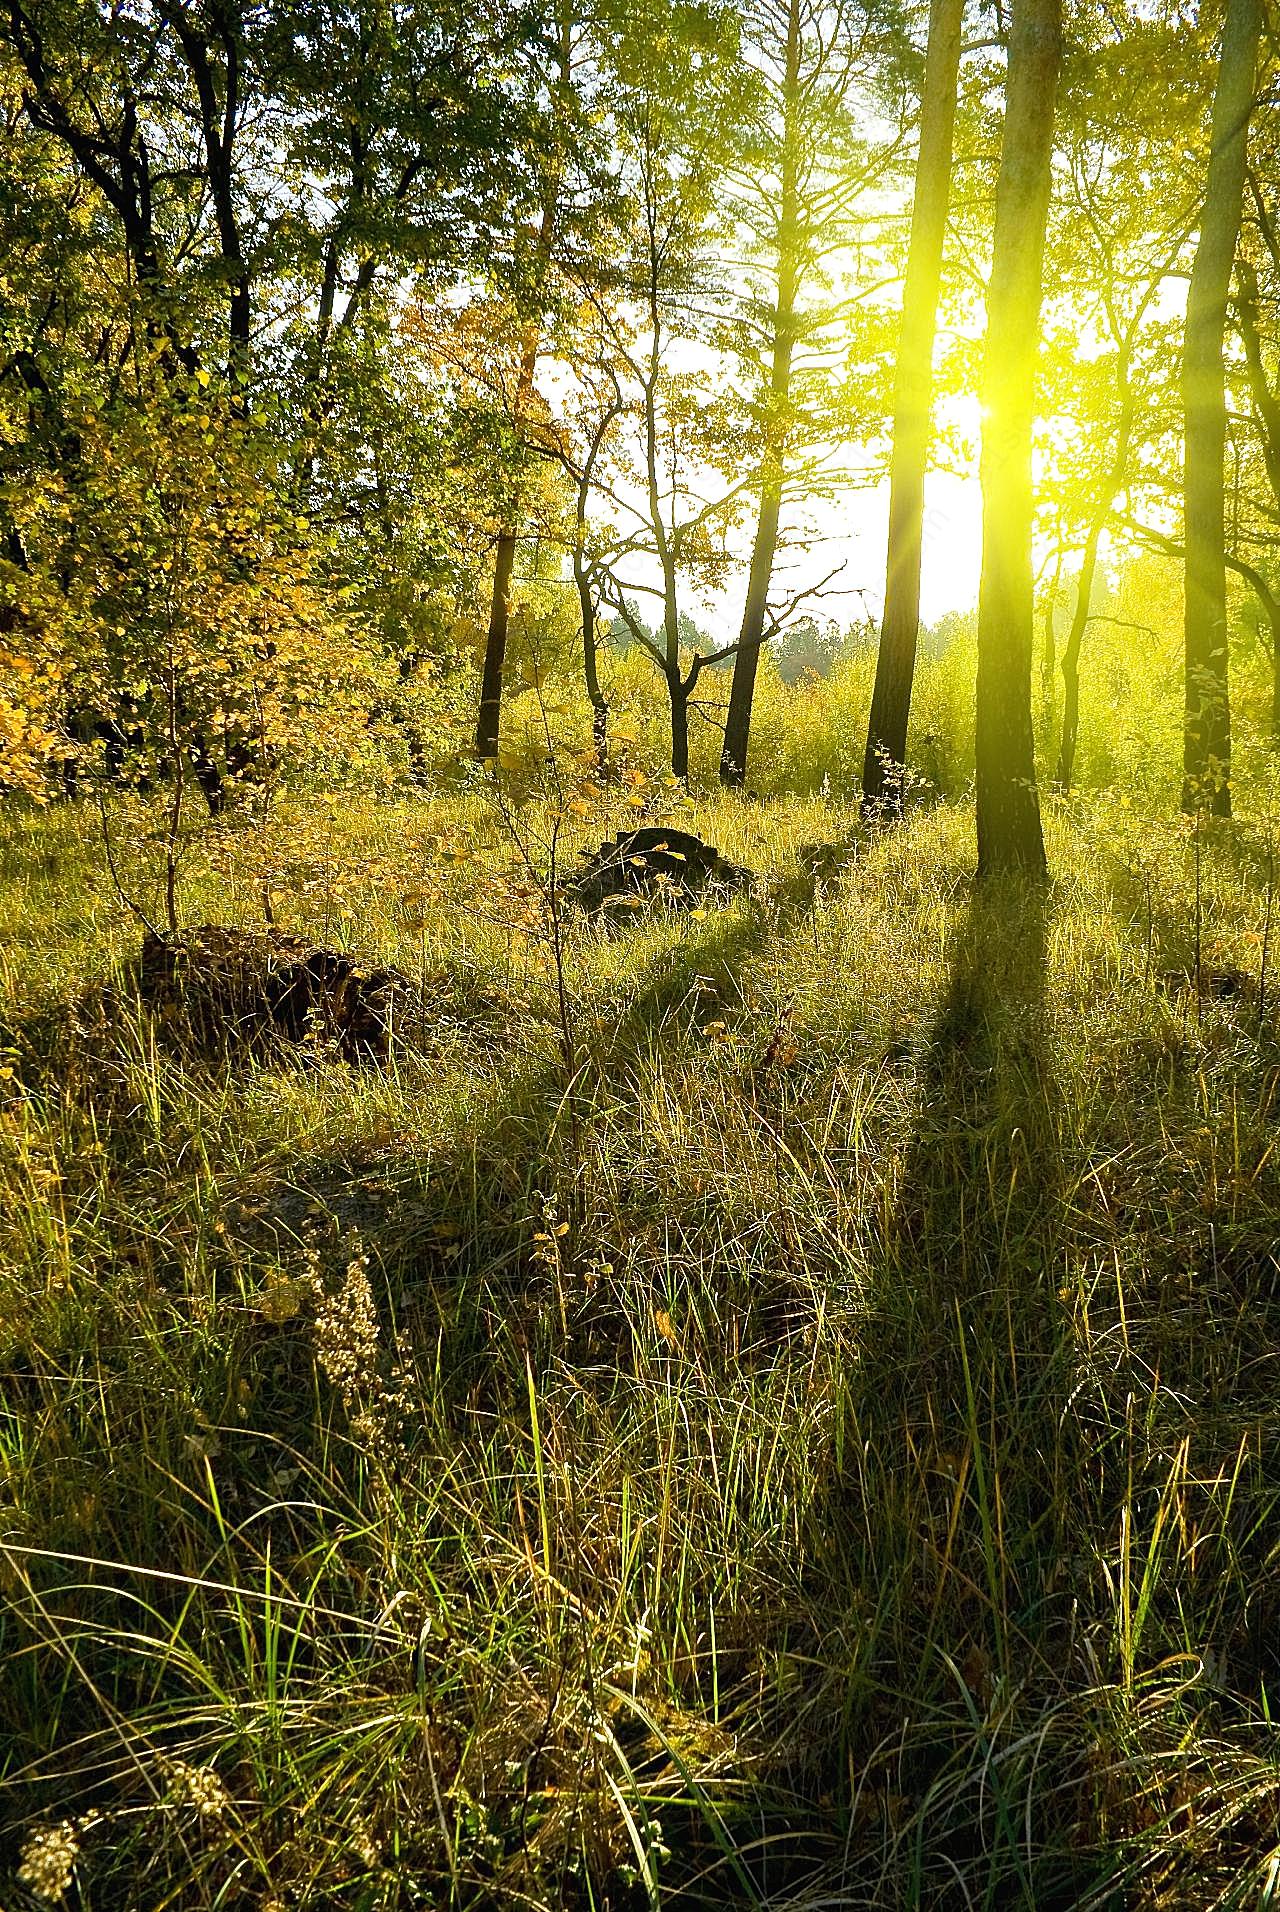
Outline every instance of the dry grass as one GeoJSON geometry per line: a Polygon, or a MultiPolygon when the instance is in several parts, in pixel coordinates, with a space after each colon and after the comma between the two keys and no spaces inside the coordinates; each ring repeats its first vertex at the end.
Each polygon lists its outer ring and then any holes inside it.
{"type": "MultiPolygon", "coordinates": [[[[610,935],[546,919],[545,844],[598,840],[618,819],[463,799],[387,808],[301,802],[268,843],[197,835],[186,859],[186,919],[252,922],[266,868],[283,925],[354,944],[421,979],[433,1016],[385,1075],[322,1054],[204,1062],[119,994],[93,1001],[139,937],[105,880],[88,813],[67,809],[3,823],[0,1141],[0,1893],[6,1909],[58,1900],[97,1908],[821,1906],[1263,1906],[1280,1874],[1280,1752],[1274,1731],[1280,1506],[1275,1035],[1266,824],[1197,838],[1100,800],[1051,818],[1052,892],[974,894],[964,811],[939,807],[864,848],[838,888],[808,904],[795,850],[852,825],[823,804],[701,804],[683,818],[768,879],[755,899],[610,935]]],[[[125,885],[147,897],[145,815],[119,833],[125,885]]]]}

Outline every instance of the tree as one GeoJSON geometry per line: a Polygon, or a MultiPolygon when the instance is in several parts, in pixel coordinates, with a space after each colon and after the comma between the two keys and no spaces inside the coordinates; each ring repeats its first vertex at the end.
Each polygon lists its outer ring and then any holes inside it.
{"type": "Polygon", "coordinates": [[[745,781],[754,685],[767,611],[768,593],[778,535],[782,493],[782,455],[787,429],[800,257],[799,154],[798,148],[801,65],[801,0],[787,0],[781,90],[782,117],[777,222],[776,301],[772,319],[769,413],[765,428],[765,463],[762,476],[759,515],[751,559],[746,599],[727,711],[720,774],[723,784],[740,787],[745,781]]]}
{"type": "Polygon", "coordinates": [[[0,622],[21,644],[31,684],[57,682],[64,696],[57,723],[60,747],[90,779],[104,766],[166,791],[166,913],[174,927],[176,854],[187,788],[198,784],[212,812],[224,807],[229,782],[253,765],[258,782],[267,772],[361,760],[371,740],[370,714],[389,688],[379,658],[334,607],[303,523],[283,504],[269,419],[253,417],[201,372],[179,387],[167,367],[155,370],[150,392],[133,391],[83,418],[81,468],[13,505],[24,562],[0,562],[0,622]],[[128,723],[102,721],[115,709],[128,723]]]}
{"type": "Polygon", "coordinates": [[[1249,119],[1253,110],[1255,73],[1262,20],[1260,0],[1227,0],[1211,123],[1211,144],[1200,233],[1188,292],[1182,375],[1184,417],[1185,695],[1183,809],[1229,816],[1231,739],[1225,563],[1225,446],[1227,425],[1223,352],[1228,296],[1241,219],[1249,119]]]}
{"type": "Polygon", "coordinates": [[[511,283],[523,275],[520,234],[541,190],[551,109],[539,92],[543,10],[531,0],[301,0],[177,0],[163,6],[95,7],[72,0],[7,0],[0,12],[0,83],[22,103],[10,147],[59,153],[89,211],[97,298],[113,311],[112,335],[86,317],[73,332],[57,299],[42,311],[3,288],[0,331],[19,334],[10,362],[44,385],[42,436],[27,445],[56,474],[75,448],[48,428],[55,411],[72,412],[82,383],[111,400],[134,353],[167,369],[177,391],[198,370],[225,384],[247,411],[268,393],[283,454],[277,476],[294,509],[339,535],[325,553],[333,582],[388,572],[397,544],[392,520],[402,501],[386,482],[386,438],[394,391],[393,334],[406,276],[451,280],[468,269],[511,283]],[[128,284],[127,312],[113,294],[128,284]]]}
{"type": "MultiPolygon", "coordinates": [[[[511,405],[511,423],[518,450],[532,402],[553,266],[568,181],[565,176],[566,145],[559,152],[546,178],[531,263],[530,282],[524,294],[534,308],[521,327],[518,369],[511,405]]],[[[520,530],[519,489],[499,530],[495,546],[493,579],[482,667],[482,679],[474,751],[479,762],[493,762],[498,754],[504,667],[510,621],[516,553],[520,530]]],[[[562,121],[562,134],[567,135],[577,114],[574,87],[575,25],[572,7],[560,0],[553,62],[547,85],[562,121]]]]}
{"type": "Polygon", "coordinates": [[[983,385],[985,416],[982,440],[983,552],[979,597],[976,705],[976,790],[979,875],[1018,872],[1040,877],[1046,869],[1035,769],[1031,697],[1033,619],[1031,450],[1044,240],[1050,192],[1054,110],[1062,47],[1061,0],[1013,0],[1010,21],[1006,111],[998,176],[983,385]]]}
{"type": "Polygon", "coordinates": [[[863,812],[877,814],[900,808],[919,622],[924,490],[932,411],[932,362],[950,184],[953,136],[964,0],[931,0],[921,107],[920,138],[896,374],[885,600],[863,771],[863,812]]]}
{"type": "Polygon", "coordinates": [[[751,486],[754,464],[742,472],[742,415],[710,348],[715,318],[725,309],[718,189],[743,105],[736,18],[722,5],[684,4],[668,10],[664,0],[653,0],[659,21],[638,8],[614,52],[616,83],[611,104],[620,200],[628,206],[627,224],[618,237],[619,259],[610,272],[588,271],[578,288],[598,322],[601,354],[614,366],[622,410],[634,429],[616,443],[609,473],[600,468],[595,481],[596,503],[614,519],[610,561],[596,568],[601,591],[661,672],[670,702],[673,774],[688,776],[690,706],[703,668],[732,654],[734,644],[708,653],[685,646],[680,597],[685,581],[718,586],[733,562],[726,540],[751,486]],[[655,599],[661,610],[652,636],[634,610],[636,599],[655,599]]]}
{"type": "MultiPolygon", "coordinates": [[[[1273,372],[1268,369],[1263,334],[1263,301],[1256,267],[1250,258],[1241,254],[1236,260],[1236,327],[1244,353],[1246,383],[1254,443],[1262,471],[1264,497],[1247,513],[1240,510],[1241,498],[1234,500],[1235,549],[1226,554],[1227,567],[1236,569],[1254,591],[1266,623],[1272,683],[1270,721],[1272,741],[1280,745],[1280,592],[1266,572],[1274,562],[1276,521],[1280,514],[1280,396],[1273,372]],[[1251,563],[1241,550],[1249,519],[1257,527],[1248,541],[1258,548],[1251,563]]],[[[1280,270],[1280,246],[1262,193],[1254,180],[1252,193],[1258,230],[1271,270],[1272,287],[1280,270]]]]}
{"type": "Polygon", "coordinates": [[[584,686],[592,713],[592,751],[598,771],[607,772],[609,710],[599,673],[599,607],[611,558],[615,555],[607,526],[594,527],[590,513],[601,467],[608,461],[609,439],[626,410],[621,387],[625,364],[610,347],[611,328],[601,323],[599,310],[586,302],[577,315],[577,325],[560,346],[571,354],[574,390],[546,424],[542,444],[573,484],[573,506],[568,529],[568,553],[579,612],[584,686]]]}
{"type": "Polygon", "coordinates": [[[1060,198],[1049,236],[1048,276],[1070,290],[1045,341],[1041,369],[1042,408],[1056,423],[1042,451],[1041,492],[1053,495],[1059,566],[1067,550],[1080,551],[1071,616],[1061,657],[1062,705],[1054,782],[1061,791],[1072,785],[1080,718],[1080,666],[1101,559],[1121,495],[1136,484],[1144,443],[1163,434],[1171,325],[1159,313],[1160,295],[1181,261],[1198,212],[1199,180],[1194,144],[1201,103],[1201,61],[1189,57],[1182,25],[1161,17],[1116,22],[1099,15],[1089,45],[1079,31],[1058,122],[1060,198]],[[1170,77],[1156,92],[1149,81],[1154,67],[1170,77]]]}
{"type": "Polygon", "coordinates": [[[738,230],[748,243],[744,265],[748,294],[726,328],[726,341],[746,372],[761,442],[758,511],[719,766],[722,784],[738,787],[745,781],[755,681],[761,645],[782,620],[771,615],[770,592],[788,492],[811,501],[819,489],[830,489],[831,473],[822,471],[822,447],[849,436],[848,406],[839,387],[836,335],[848,326],[849,287],[831,284],[833,260],[844,279],[869,193],[894,162],[902,139],[897,22],[853,0],[755,0],[742,14],[759,104],[741,156],[729,162],[738,230]],[[868,145],[863,128],[868,102],[890,94],[886,132],[868,145]]]}

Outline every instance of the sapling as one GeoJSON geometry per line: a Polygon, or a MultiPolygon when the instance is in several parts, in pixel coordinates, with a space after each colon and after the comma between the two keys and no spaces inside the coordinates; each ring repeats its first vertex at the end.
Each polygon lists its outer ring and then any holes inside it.
{"type": "Polygon", "coordinates": [[[539,687],[537,696],[546,742],[544,789],[550,822],[544,834],[535,831],[519,817],[497,772],[487,775],[484,786],[520,862],[527,885],[537,900],[538,910],[526,924],[543,942],[549,953],[555,993],[558,1039],[562,1072],[562,1103],[568,1122],[572,1154],[575,1211],[580,1203],[580,1186],[585,1164],[578,1095],[581,1066],[567,966],[567,926],[562,882],[563,870],[562,842],[571,816],[582,812],[582,795],[567,790],[554,747],[545,700],[539,687]]]}

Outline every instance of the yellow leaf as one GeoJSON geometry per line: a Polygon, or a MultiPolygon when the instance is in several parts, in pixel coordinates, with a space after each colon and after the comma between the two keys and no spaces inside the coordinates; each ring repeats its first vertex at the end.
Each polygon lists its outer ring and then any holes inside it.
{"type": "Polygon", "coordinates": [[[677,1337],[669,1313],[663,1309],[656,1309],[653,1316],[654,1326],[661,1337],[674,1349],[677,1345],[677,1337]]]}

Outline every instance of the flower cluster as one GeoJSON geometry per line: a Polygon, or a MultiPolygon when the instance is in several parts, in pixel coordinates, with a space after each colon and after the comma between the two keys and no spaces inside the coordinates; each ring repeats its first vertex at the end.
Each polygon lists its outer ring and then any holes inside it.
{"type": "Polygon", "coordinates": [[[34,1831],[24,1846],[17,1874],[18,1882],[28,1888],[37,1898],[53,1903],[61,1900],[72,1884],[74,1869],[80,1854],[80,1828],[75,1821],[67,1821],[34,1831]]]}
{"type": "Polygon", "coordinates": [[[232,1801],[223,1781],[211,1767],[195,1765],[178,1757],[166,1757],[161,1766],[168,1783],[167,1796],[170,1803],[192,1807],[201,1819],[215,1821],[224,1817],[231,1808],[232,1801]]]}
{"type": "Polygon", "coordinates": [[[339,1393],[350,1413],[376,1378],[379,1354],[379,1323],[368,1271],[369,1257],[357,1252],[349,1261],[341,1285],[333,1292],[326,1287],[313,1264],[309,1277],[315,1299],[313,1335],[316,1355],[325,1374],[339,1393]]]}
{"type": "Polygon", "coordinates": [[[344,1275],[336,1288],[326,1284],[320,1272],[318,1256],[312,1251],[302,1278],[313,1298],[312,1338],[319,1365],[341,1398],[353,1436],[366,1452],[385,1464],[399,1453],[398,1423],[405,1410],[406,1376],[397,1368],[388,1381],[383,1370],[378,1314],[369,1275],[369,1257],[357,1248],[348,1259],[344,1275]]]}

